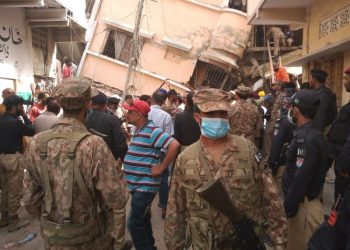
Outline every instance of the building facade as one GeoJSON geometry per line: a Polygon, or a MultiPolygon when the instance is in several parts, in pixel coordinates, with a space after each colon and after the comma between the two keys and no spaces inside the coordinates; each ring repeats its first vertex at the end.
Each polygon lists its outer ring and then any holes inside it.
{"type": "Polygon", "coordinates": [[[328,72],[329,76],[327,80],[327,85],[337,94],[338,106],[343,105],[349,101],[349,95],[343,88],[342,83],[343,71],[350,66],[350,39],[348,35],[350,31],[350,0],[335,0],[331,1],[323,0],[298,0],[290,1],[268,0],[261,0],[249,17],[249,23],[252,25],[290,25],[291,29],[298,30],[302,29],[303,35],[303,45],[299,54],[290,56],[284,63],[285,65],[296,66],[303,66],[303,80],[308,81],[311,68],[319,68],[328,72]]]}
{"type": "MultiPolygon", "coordinates": [[[[131,92],[136,95],[145,94],[150,94],[166,81],[166,88],[174,88],[180,92],[187,91],[189,86],[198,89],[203,85],[208,84],[212,87],[221,87],[228,90],[234,87],[233,73],[238,67],[237,62],[242,57],[249,39],[250,27],[247,23],[247,14],[238,8],[246,8],[243,3],[232,8],[232,1],[222,0],[174,0],[170,1],[146,1],[143,8],[140,32],[140,56],[136,72],[132,75],[130,83],[132,87],[131,92]]],[[[125,1],[121,0],[103,0],[97,16],[91,38],[88,42],[78,71],[80,75],[120,90],[124,89],[131,52],[131,45],[135,28],[134,24],[138,0],[125,1]]]]}
{"type": "MultiPolygon", "coordinates": [[[[0,1],[0,91],[9,87],[15,89],[16,93],[28,100],[33,94],[33,84],[41,81],[50,86],[55,85],[59,79],[60,68],[57,63],[56,57],[59,56],[60,48],[69,48],[64,55],[74,58],[75,53],[74,49],[76,41],[80,43],[80,57],[81,57],[84,47],[86,30],[89,24],[89,18],[95,1],[87,0],[70,1],[66,0],[33,0],[21,1],[14,0],[10,1],[0,1]]],[[[80,58],[76,55],[78,64],[80,58]]]]}

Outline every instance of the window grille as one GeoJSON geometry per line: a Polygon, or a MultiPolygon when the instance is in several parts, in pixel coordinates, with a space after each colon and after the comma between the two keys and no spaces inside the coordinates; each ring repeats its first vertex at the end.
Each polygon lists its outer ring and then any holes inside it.
{"type": "MultiPolygon", "coordinates": [[[[133,40],[132,34],[130,34],[113,30],[110,30],[107,39],[104,46],[102,54],[115,59],[123,62],[128,63],[130,58],[132,46],[132,38],[133,40]]],[[[141,49],[142,47],[142,42],[141,44],[141,49]]]]}
{"type": "Polygon", "coordinates": [[[46,47],[47,41],[47,31],[46,29],[36,28],[32,28],[32,46],[35,48],[41,48],[46,47]]]}
{"type": "Polygon", "coordinates": [[[223,86],[222,90],[228,91],[232,90],[236,85],[236,83],[230,72],[227,72],[219,67],[215,65],[209,64],[207,68],[207,69],[204,81],[208,83],[210,88],[219,88],[219,89],[223,86]]]}

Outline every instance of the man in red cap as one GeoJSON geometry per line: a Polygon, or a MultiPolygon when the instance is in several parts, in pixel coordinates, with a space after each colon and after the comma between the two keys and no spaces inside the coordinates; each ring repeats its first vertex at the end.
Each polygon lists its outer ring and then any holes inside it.
{"type": "MultiPolygon", "coordinates": [[[[330,157],[333,162],[335,160],[334,170],[335,172],[335,200],[339,194],[344,195],[350,183],[350,176],[346,167],[349,163],[341,159],[341,155],[347,155],[345,144],[347,139],[350,134],[350,102],[349,102],[341,108],[334,122],[333,123],[327,136],[328,137],[329,151],[330,157]]],[[[343,82],[344,87],[346,92],[350,92],[350,67],[344,71],[343,82]]]]}
{"type": "Polygon", "coordinates": [[[163,130],[155,126],[153,122],[148,119],[148,115],[150,108],[146,102],[139,100],[134,100],[130,104],[124,103],[123,108],[127,110],[126,118],[128,122],[136,126],[137,130],[131,139],[129,147],[124,159],[124,170],[129,190],[132,196],[131,205],[127,226],[133,241],[136,249],[156,249],[152,229],[149,210],[152,202],[156,194],[159,190],[161,180],[160,176],[165,169],[173,162],[178,152],[180,146],[178,142],[169,135],[163,132],[163,130]],[[160,163],[160,159],[162,152],[166,152],[165,156],[160,163]]]}

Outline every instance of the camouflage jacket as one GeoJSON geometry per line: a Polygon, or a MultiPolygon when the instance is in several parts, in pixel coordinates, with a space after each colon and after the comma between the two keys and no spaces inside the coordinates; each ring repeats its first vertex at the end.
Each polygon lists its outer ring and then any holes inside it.
{"type": "MultiPolygon", "coordinates": [[[[111,249],[111,243],[106,248],[102,247],[108,237],[111,240],[111,235],[117,244],[120,239],[124,240],[125,228],[121,225],[125,225],[125,206],[128,199],[128,193],[124,179],[123,173],[103,139],[95,135],[91,135],[82,140],[76,150],[76,161],[88,191],[94,198],[94,203],[107,211],[108,221],[110,224],[106,234],[99,237],[87,243],[74,246],[50,246],[51,249],[111,249]]],[[[64,190],[66,186],[66,179],[67,170],[60,168],[60,162],[66,160],[68,153],[67,146],[69,142],[67,140],[58,138],[48,142],[47,159],[47,164],[49,179],[53,197],[52,211],[47,217],[52,221],[56,223],[62,223],[63,217],[62,207],[67,200],[66,194],[64,190]]],[[[38,139],[37,134],[29,143],[28,149],[25,154],[26,169],[24,179],[24,204],[29,212],[36,216],[35,212],[41,212],[41,208],[44,203],[44,185],[41,179],[40,174],[41,159],[39,154],[38,139]]],[[[73,224],[78,224],[88,221],[94,208],[89,206],[89,204],[80,190],[76,182],[73,183],[73,195],[71,213],[71,219],[73,224]]],[[[76,131],[87,131],[84,125],[75,119],[71,118],[61,118],[52,129],[53,133],[68,133],[76,131]]],[[[121,246],[125,242],[120,242],[121,246]]]]}
{"type": "MultiPolygon", "coordinates": [[[[272,131],[276,123],[277,119],[279,119],[280,111],[283,106],[283,99],[286,97],[286,93],[285,92],[281,92],[279,93],[278,93],[275,99],[275,101],[272,108],[270,121],[269,122],[269,127],[271,130],[272,131]]],[[[271,131],[271,135],[272,137],[272,133],[271,131]]]]}
{"type": "Polygon", "coordinates": [[[177,106],[176,105],[171,103],[167,101],[166,103],[162,105],[162,109],[171,115],[172,119],[173,120],[174,120],[176,115],[179,111],[177,106]]]}
{"type": "Polygon", "coordinates": [[[254,104],[252,100],[248,99],[249,100],[239,100],[232,106],[232,110],[229,113],[230,133],[232,134],[241,135],[255,144],[255,139],[261,137],[261,130],[263,127],[263,117],[261,112],[256,104],[254,104]]]}
{"type": "Polygon", "coordinates": [[[275,245],[275,249],[282,249],[286,244],[286,238],[287,222],[282,203],[279,193],[270,171],[264,167],[264,160],[258,165],[255,159],[256,147],[249,141],[241,137],[229,135],[226,148],[219,162],[216,166],[210,154],[199,141],[185,149],[177,160],[171,184],[167,209],[167,214],[165,224],[165,241],[169,250],[181,250],[189,246],[184,243],[191,239],[193,250],[203,249],[210,250],[215,249],[213,242],[217,239],[228,238],[234,234],[234,228],[228,217],[212,207],[197,194],[196,190],[208,181],[203,169],[200,164],[198,154],[199,150],[203,150],[203,154],[209,165],[212,174],[215,178],[219,177],[238,213],[243,213],[257,224],[256,228],[262,232],[260,224],[268,222],[266,232],[275,245]]]}

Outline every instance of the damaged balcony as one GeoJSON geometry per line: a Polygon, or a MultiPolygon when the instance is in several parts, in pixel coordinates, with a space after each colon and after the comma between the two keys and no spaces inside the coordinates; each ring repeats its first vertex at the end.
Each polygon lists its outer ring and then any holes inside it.
{"type": "MultiPolygon", "coordinates": [[[[140,28],[139,37],[140,41],[139,45],[140,57],[132,79],[131,85],[135,86],[135,94],[150,94],[166,80],[174,88],[181,92],[188,91],[188,87],[199,87],[205,82],[209,81],[219,88],[218,81],[226,80],[223,89],[232,89],[236,84],[238,80],[236,73],[239,67],[239,62],[244,56],[250,36],[251,26],[247,25],[247,14],[237,9],[229,8],[227,0],[226,6],[217,6],[213,4],[208,4],[192,0],[175,0],[162,3],[158,1],[152,1],[148,3],[148,10],[143,12],[143,20],[140,28]],[[195,71],[205,70],[209,72],[204,77],[194,79],[195,71]]],[[[134,13],[138,0],[131,0],[127,6],[121,1],[104,0],[102,4],[96,21],[97,25],[91,43],[85,50],[82,62],[79,66],[79,73],[83,76],[121,90],[124,88],[130,56],[131,43],[133,38],[135,14],[125,17],[125,13],[134,13]],[[113,13],[108,7],[113,2],[118,11],[113,13]]]]}

